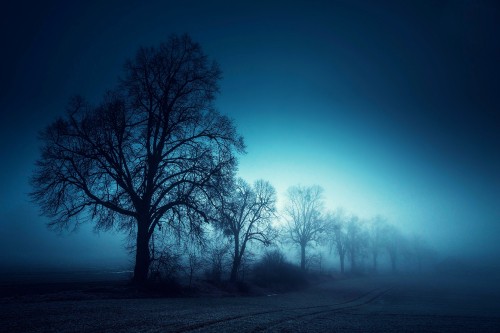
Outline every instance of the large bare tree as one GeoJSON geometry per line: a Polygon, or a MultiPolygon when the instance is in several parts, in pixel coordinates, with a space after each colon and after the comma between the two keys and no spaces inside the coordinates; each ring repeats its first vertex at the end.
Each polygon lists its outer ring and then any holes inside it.
{"type": "Polygon", "coordinates": [[[236,161],[234,153],[244,151],[244,145],[231,120],[214,110],[213,102],[218,91],[221,72],[217,64],[209,61],[199,45],[185,35],[172,37],[157,47],[141,48],[133,59],[126,62],[123,76],[117,88],[106,95],[100,105],[92,106],[80,97],[72,99],[66,116],[57,119],[41,133],[42,151],[32,178],[32,198],[41,205],[42,213],[52,218],[49,226],[61,228],[91,220],[97,229],[117,228],[130,231],[135,235],[136,245],[134,281],[140,284],[147,279],[151,259],[149,245],[154,230],[164,224],[183,224],[194,232],[199,231],[201,222],[209,220],[208,212],[210,200],[233,176],[236,161]]]}
{"type": "Polygon", "coordinates": [[[232,266],[230,280],[235,283],[238,279],[238,274],[244,254],[248,244],[253,241],[257,241],[267,246],[275,239],[277,235],[275,230],[272,226],[272,220],[275,216],[276,208],[276,192],[273,186],[269,182],[262,180],[255,181],[253,187],[239,177],[235,182],[234,188],[222,201],[220,209],[221,222],[226,234],[232,237],[234,246],[232,266]]]}
{"type": "Polygon", "coordinates": [[[317,185],[306,187],[298,185],[299,186],[293,186],[288,189],[288,201],[285,207],[285,214],[287,218],[287,222],[286,229],[288,236],[292,243],[300,246],[301,254],[301,269],[306,270],[306,250],[307,246],[320,240],[321,235],[324,230],[324,222],[322,218],[323,204],[323,189],[317,185]]]}

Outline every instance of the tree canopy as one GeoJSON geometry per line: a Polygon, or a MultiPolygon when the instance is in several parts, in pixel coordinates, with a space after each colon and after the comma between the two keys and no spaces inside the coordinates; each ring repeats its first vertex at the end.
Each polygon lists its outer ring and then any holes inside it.
{"type": "Polygon", "coordinates": [[[237,161],[235,154],[244,151],[244,144],[231,120],[214,109],[213,102],[218,91],[221,72],[217,63],[209,61],[199,45],[186,35],[172,37],[157,47],[140,48],[135,57],[125,63],[123,76],[116,88],[106,94],[99,105],[92,105],[81,97],[72,98],[66,116],[58,118],[41,133],[42,151],[32,178],[32,198],[41,205],[42,213],[51,218],[50,226],[60,228],[91,220],[97,229],[117,228],[132,231],[136,236],[136,264],[133,279],[142,283],[147,277],[150,260],[148,242],[159,223],[185,223],[196,233],[201,222],[209,220],[211,197],[232,179],[237,161]]]}
{"type": "Polygon", "coordinates": [[[318,185],[306,187],[298,185],[299,186],[293,186],[288,189],[288,201],[285,209],[285,213],[288,218],[286,230],[292,243],[299,245],[301,249],[301,269],[306,270],[306,247],[312,243],[318,241],[324,229],[324,222],[322,218],[323,202],[323,189],[318,185]]]}
{"type": "Polygon", "coordinates": [[[269,182],[262,180],[256,181],[253,186],[247,183],[243,179],[239,178],[235,181],[234,188],[227,196],[223,197],[219,207],[220,223],[226,234],[232,237],[234,247],[233,256],[233,261],[231,273],[231,281],[236,282],[239,268],[249,242],[256,241],[260,242],[265,245],[270,245],[273,240],[277,237],[276,231],[272,226],[272,220],[276,214],[276,192],[273,186],[269,182]]]}

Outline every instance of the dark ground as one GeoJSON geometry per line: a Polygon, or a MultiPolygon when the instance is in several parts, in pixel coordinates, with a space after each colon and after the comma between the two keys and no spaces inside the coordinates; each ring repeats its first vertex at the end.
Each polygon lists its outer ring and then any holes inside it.
{"type": "Polygon", "coordinates": [[[3,284],[0,289],[0,325],[2,332],[231,332],[443,332],[500,332],[500,293],[495,280],[490,279],[492,283],[472,281],[470,277],[439,278],[435,277],[379,277],[324,281],[300,291],[278,294],[264,294],[259,290],[260,296],[233,296],[229,293],[203,293],[196,296],[171,298],[155,297],[130,289],[124,281],[100,282],[21,284],[3,284]]]}

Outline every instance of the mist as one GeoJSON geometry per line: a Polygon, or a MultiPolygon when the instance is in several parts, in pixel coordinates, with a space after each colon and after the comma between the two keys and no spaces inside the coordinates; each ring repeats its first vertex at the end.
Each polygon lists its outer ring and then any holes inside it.
{"type": "Polygon", "coordinates": [[[22,210],[18,208],[7,212],[0,217],[2,223],[0,235],[1,249],[0,261],[2,265],[2,282],[25,281],[37,282],[44,281],[55,281],[72,279],[91,278],[95,279],[98,272],[119,272],[125,270],[130,271],[122,276],[130,276],[131,257],[125,246],[127,238],[116,232],[96,232],[88,225],[84,225],[74,230],[67,230],[59,233],[48,229],[44,223],[40,223],[40,217],[36,210],[26,208],[22,210]]]}
{"type": "MultiPolygon", "coordinates": [[[[175,331],[231,329],[237,323],[244,330],[346,331],[370,327],[376,331],[435,329],[496,331],[500,325],[499,315],[492,311],[499,296],[500,260],[500,127],[498,90],[500,73],[499,6],[495,1],[377,2],[358,0],[305,3],[198,1],[151,1],[146,4],[130,1],[68,3],[59,1],[11,3],[3,10],[0,100],[0,185],[0,305],[12,313],[23,301],[30,304],[26,313],[49,325],[34,303],[75,301],[77,308],[93,297],[106,304],[111,299],[132,299],[143,312],[157,313],[149,298],[164,298],[173,316],[185,308],[188,314],[177,327],[168,317],[157,326],[175,331]],[[352,327],[358,314],[369,326],[352,327]],[[217,310],[208,305],[213,297],[224,306],[217,310]],[[393,323],[393,312],[406,319],[393,323]],[[195,322],[193,313],[207,313],[195,322]],[[234,300],[219,301],[226,296],[236,296],[234,300]],[[200,304],[183,299],[200,298],[200,304]]],[[[129,308],[119,302],[114,305],[130,318],[129,308]]],[[[62,315],[64,304],[54,307],[54,317],[62,315]]],[[[26,327],[9,326],[11,331],[31,331],[26,327]]],[[[107,328],[100,322],[93,329],[107,328]]]]}
{"type": "Polygon", "coordinates": [[[281,202],[288,187],[297,184],[318,184],[324,187],[329,208],[343,207],[365,218],[380,214],[406,230],[423,235],[449,255],[463,255],[492,258],[499,252],[495,237],[499,218],[499,136],[494,76],[499,72],[494,60],[499,44],[493,37],[495,6],[488,1],[477,5],[444,2],[431,9],[426,5],[372,5],[361,1],[350,4],[339,2],[333,5],[289,6],[276,2],[263,11],[261,6],[232,5],[220,11],[197,4],[203,10],[192,12],[180,5],[152,3],[147,6],[94,4],[87,7],[53,4],[43,9],[30,11],[32,18],[14,22],[15,13],[23,9],[13,5],[7,23],[18,28],[6,38],[12,47],[5,53],[4,69],[8,84],[2,91],[2,151],[5,157],[1,183],[6,185],[3,213],[3,224],[13,219],[29,223],[43,224],[25,195],[31,190],[26,184],[38,152],[37,133],[65,109],[68,99],[76,93],[95,100],[114,84],[123,62],[139,45],[148,45],[173,32],[189,31],[220,64],[225,74],[216,108],[232,117],[246,140],[248,153],[240,158],[239,174],[250,182],[262,178],[273,182],[281,202]],[[20,216],[5,208],[19,206],[30,212],[20,216]],[[170,12],[168,23],[157,13],[170,12]],[[136,17],[125,21],[133,7],[136,17]],[[414,11],[406,20],[396,18],[414,11]],[[466,26],[460,20],[471,20],[466,26]],[[109,24],[111,15],[117,19],[109,24]]]}

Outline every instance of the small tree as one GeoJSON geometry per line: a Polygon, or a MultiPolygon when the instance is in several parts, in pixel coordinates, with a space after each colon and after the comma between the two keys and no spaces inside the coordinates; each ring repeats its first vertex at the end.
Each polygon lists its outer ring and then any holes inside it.
{"type": "Polygon", "coordinates": [[[185,250],[187,250],[186,264],[185,266],[186,272],[189,282],[188,287],[191,288],[193,280],[194,277],[197,271],[199,270],[202,263],[202,259],[196,248],[191,248],[189,247],[185,250]]]}
{"type": "Polygon", "coordinates": [[[275,216],[276,192],[274,188],[269,182],[261,180],[256,181],[253,187],[240,178],[235,181],[234,190],[222,199],[222,203],[219,210],[221,218],[222,227],[224,228],[225,234],[231,236],[234,245],[233,260],[230,278],[231,282],[236,282],[238,278],[238,273],[248,244],[253,241],[257,241],[267,246],[275,239],[276,233],[271,224],[272,220],[275,216]]]}
{"type": "Polygon", "coordinates": [[[357,216],[353,215],[348,220],[346,224],[346,243],[347,255],[350,260],[350,268],[351,272],[356,272],[358,268],[358,263],[361,258],[366,247],[366,234],[363,232],[362,223],[357,216]]]}
{"type": "Polygon", "coordinates": [[[343,275],[345,272],[345,257],[347,253],[347,239],[346,222],[346,218],[342,211],[340,210],[333,214],[329,214],[326,220],[327,224],[326,229],[328,237],[330,248],[335,250],[339,258],[340,271],[343,275]]]}
{"type": "Polygon", "coordinates": [[[300,267],[304,272],[306,268],[306,250],[307,246],[320,240],[321,233],[324,231],[324,222],[322,218],[323,202],[323,189],[317,185],[308,187],[299,186],[290,187],[288,190],[288,201],[285,207],[285,214],[287,218],[287,224],[285,228],[288,236],[292,243],[300,246],[301,256],[301,262],[300,267]]]}
{"type": "Polygon", "coordinates": [[[223,278],[227,271],[227,267],[229,266],[229,258],[231,250],[231,245],[228,241],[226,237],[222,234],[220,230],[213,229],[211,233],[210,238],[206,243],[204,259],[206,263],[206,277],[212,282],[217,284],[221,282],[223,278]]]}
{"type": "Polygon", "coordinates": [[[384,232],[384,245],[386,249],[390,259],[392,272],[395,273],[397,269],[397,259],[400,254],[402,245],[402,241],[403,237],[401,233],[398,228],[393,225],[385,225],[384,232]]]}
{"type": "Polygon", "coordinates": [[[74,98],[70,104],[67,115],[55,121],[42,132],[42,152],[32,179],[32,198],[41,205],[42,213],[52,218],[50,226],[58,228],[68,227],[72,222],[93,221],[96,229],[123,229],[136,235],[134,281],[142,284],[147,278],[151,261],[150,242],[152,235],[161,223],[176,224],[197,232],[201,222],[211,220],[207,213],[210,200],[233,176],[236,163],[235,153],[244,150],[242,138],[238,136],[232,122],[214,110],[213,104],[221,74],[217,64],[209,62],[201,47],[187,36],[174,36],[158,47],[141,48],[133,60],[126,62],[122,81],[113,92],[107,94],[102,103],[94,107],[81,98],[74,98]]]}
{"type": "Polygon", "coordinates": [[[383,234],[386,223],[385,219],[382,216],[378,215],[373,218],[368,226],[368,230],[367,247],[372,257],[372,267],[374,272],[377,272],[378,266],[378,257],[382,249],[383,251],[383,234]]]}

